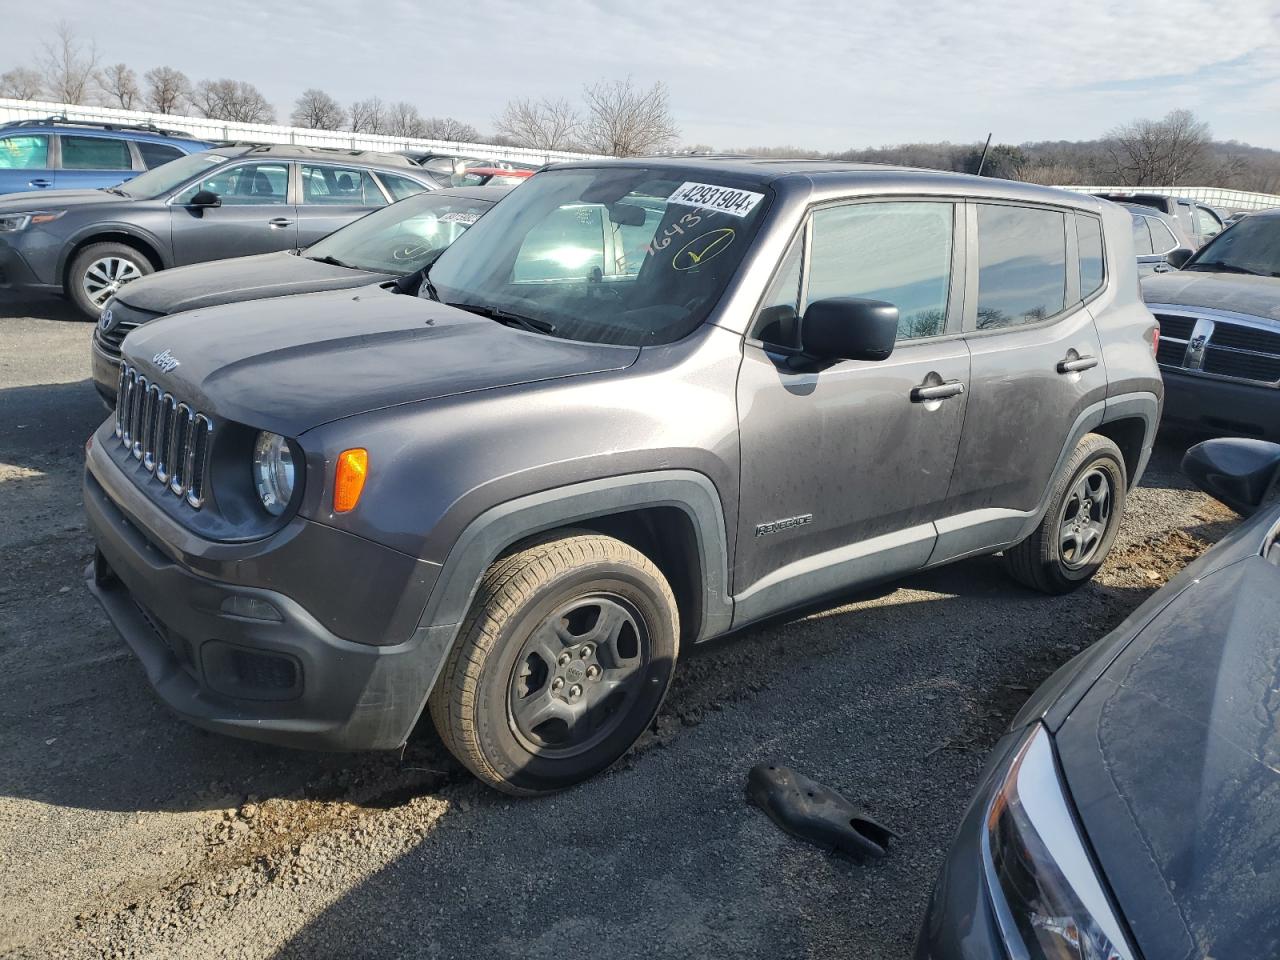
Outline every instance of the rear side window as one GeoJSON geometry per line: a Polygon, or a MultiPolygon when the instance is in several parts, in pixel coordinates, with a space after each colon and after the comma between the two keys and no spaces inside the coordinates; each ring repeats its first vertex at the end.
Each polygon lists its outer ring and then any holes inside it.
{"type": "Polygon", "coordinates": [[[954,208],[951,203],[912,201],[856,204],[818,210],[814,214],[806,309],[814,301],[836,297],[851,297],[889,301],[899,308],[898,340],[935,336],[944,333],[951,273],[954,208]]]}
{"type": "Polygon", "coordinates": [[[1177,240],[1164,222],[1153,218],[1145,218],[1151,236],[1152,252],[1156,254],[1168,253],[1178,245],[1177,240]]]}
{"type": "Polygon", "coordinates": [[[146,141],[137,141],[136,145],[148,170],[185,155],[180,149],[170,145],[146,141]]]}
{"type": "Polygon", "coordinates": [[[996,329],[1038,322],[1061,312],[1065,305],[1066,277],[1065,220],[1061,212],[1045,209],[987,204],[978,204],[979,279],[978,284],[977,329],[996,329]]]}
{"type": "Polygon", "coordinates": [[[48,169],[48,137],[44,135],[24,135],[9,136],[0,140],[0,169],[48,169]]]}
{"type": "Polygon", "coordinates": [[[368,206],[380,206],[386,204],[386,200],[369,172],[360,169],[304,164],[301,169],[303,203],[368,206]]]}
{"type": "Polygon", "coordinates": [[[126,141],[112,138],[71,136],[63,134],[61,138],[62,156],[62,169],[73,170],[132,170],[132,160],[126,141]]]}
{"type": "Polygon", "coordinates": [[[1103,286],[1104,268],[1101,224],[1099,219],[1091,215],[1076,213],[1076,224],[1081,298],[1086,299],[1103,286]]]}
{"type": "Polygon", "coordinates": [[[380,171],[378,175],[394,200],[399,200],[423,192],[427,188],[420,183],[409,178],[380,171]]]}

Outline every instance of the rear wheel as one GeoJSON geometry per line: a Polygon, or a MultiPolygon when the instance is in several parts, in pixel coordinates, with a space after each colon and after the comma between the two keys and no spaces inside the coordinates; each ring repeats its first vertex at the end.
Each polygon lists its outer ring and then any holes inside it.
{"type": "Polygon", "coordinates": [[[1067,593],[1087,582],[1105,561],[1117,533],[1127,492],[1127,478],[1122,453],[1110,439],[1089,433],[1079,443],[1052,487],[1049,509],[1033,534],[1004,553],[1006,567],[1014,578],[1025,585],[1049,594],[1067,593]]]}
{"type": "Polygon", "coordinates": [[[107,301],[124,285],[153,272],[154,268],[148,258],[135,247],[119,242],[92,243],[79,252],[73,260],[68,271],[66,290],[69,297],[86,316],[94,320],[99,317],[107,301]]]}
{"type": "Polygon", "coordinates": [[[674,597],[663,575],[647,557],[617,539],[587,532],[576,532],[527,547],[494,563],[484,576],[472,608],[429,700],[432,719],[446,745],[476,776],[502,791],[517,794],[537,794],[565,788],[593,776],[620,758],[652,722],[669,686],[678,652],[678,616],[674,597]]]}

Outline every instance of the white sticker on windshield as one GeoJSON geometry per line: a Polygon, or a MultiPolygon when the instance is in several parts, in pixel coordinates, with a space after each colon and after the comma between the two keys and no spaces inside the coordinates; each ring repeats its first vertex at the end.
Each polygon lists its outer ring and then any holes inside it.
{"type": "Polygon", "coordinates": [[[479,218],[479,214],[460,212],[453,212],[440,215],[438,219],[440,222],[453,223],[458,223],[467,225],[474,224],[479,218]]]}
{"type": "Polygon", "coordinates": [[[741,218],[747,216],[763,198],[763,194],[749,191],[709,184],[693,182],[685,182],[670,195],[668,202],[697,207],[725,213],[741,218]]]}

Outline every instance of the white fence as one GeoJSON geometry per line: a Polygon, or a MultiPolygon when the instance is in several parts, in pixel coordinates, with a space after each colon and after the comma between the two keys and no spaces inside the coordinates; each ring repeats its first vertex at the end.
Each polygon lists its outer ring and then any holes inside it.
{"type": "Polygon", "coordinates": [[[61,115],[70,119],[122,124],[153,124],[164,129],[180,130],[205,140],[240,140],[388,151],[392,152],[407,149],[435,150],[479,157],[540,164],[557,160],[592,159],[596,155],[485,144],[396,137],[372,134],[230,122],[205,118],[159,114],[110,108],[0,98],[0,123],[38,119],[61,115]]]}
{"type": "Polygon", "coordinates": [[[1159,186],[1067,186],[1066,189],[1087,193],[1108,193],[1139,192],[1189,198],[1205,204],[1230,211],[1241,210],[1256,210],[1280,207],[1280,196],[1275,195],[1209,187],[1159,186]]]}

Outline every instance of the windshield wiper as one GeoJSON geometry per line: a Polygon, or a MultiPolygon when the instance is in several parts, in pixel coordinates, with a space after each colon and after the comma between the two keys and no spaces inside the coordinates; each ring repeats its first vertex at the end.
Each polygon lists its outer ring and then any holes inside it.
{"type": "Polygon", "coordinates": [[[322,257],[306,257],[315,262],[351,269],[359,269],[334,257],[326,255],[322,257]]]}
{"type": "Polygon", "coordinates": [[[1276,276],[1275,272],[1270,274],[1221,261],[1203,261],[1186,265],[1183,269],[1192,270],[1199,268],[1211,271],[1217,271],[1258,276],[1276,276]]]}
{"type": "Polygon", "coordinates": [[[495,308],[476,304],[464,303],[450,303],[448,305],[489,318],[509,326],[515,326],[531,332],[553,335],[557,329],[554,323],[540,318],[529,317],[495,308]]]}

